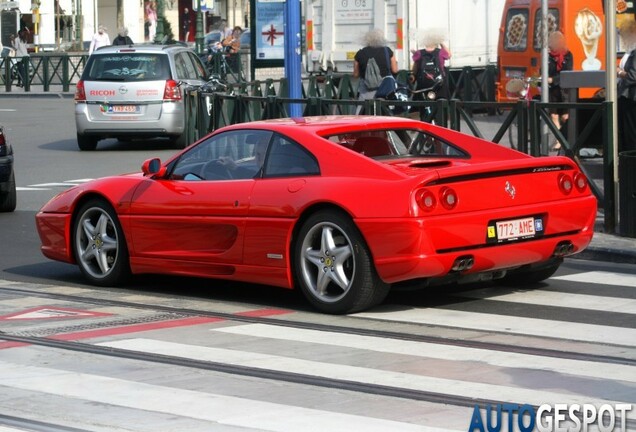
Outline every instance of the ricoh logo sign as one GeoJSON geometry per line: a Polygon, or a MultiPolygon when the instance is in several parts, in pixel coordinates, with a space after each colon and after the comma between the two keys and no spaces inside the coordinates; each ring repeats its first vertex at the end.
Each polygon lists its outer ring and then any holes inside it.
{"type": "Polygon", "coordinates": [[[89,93],[90,96],[114,96],[115,94],[115,90],[90,90],[89,93]]]}
{"type": "Polygon", "coordinates": [[[511,404],[486,405],[482,408],[475,404],[468,432],[586,432],[590,431],[609,432],[619,431],[626,432],[627,413],[632,410],[632,404],[605,404],[598,406],[591,404],[556,404],[552,405],[544,404],[536,408],[530,405],[511,404]]]}

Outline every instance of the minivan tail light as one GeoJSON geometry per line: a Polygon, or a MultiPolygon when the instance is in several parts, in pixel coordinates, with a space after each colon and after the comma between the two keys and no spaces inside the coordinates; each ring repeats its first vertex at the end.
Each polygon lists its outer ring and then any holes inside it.
{"type": "Polygon", "coordinates": [[[174,101],[181,100],[181,93],[178,81],[172,80],[167,80],[166,82],[163,99],[168,100],[174,101]]]}
{"type": "Polygon", "coordinates": [[[83,80],[79,80],[76,85],[76,89],[74,99],[76,101],[86,101],[85,87],[84,84],[83,80]]]}

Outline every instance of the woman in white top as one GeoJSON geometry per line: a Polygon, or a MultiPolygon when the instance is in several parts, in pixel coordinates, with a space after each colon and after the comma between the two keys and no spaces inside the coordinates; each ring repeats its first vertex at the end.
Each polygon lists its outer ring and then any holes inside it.
{"type": "Polygon", "coordinates": [[[91,43],[89,47],[89,56],[95,50],[103,46],[111,45],[110,39],[106,31],[106,27],[102,25],[99,25],[97,33],[93,37],[91,43]]]}
{"type": "Polygon", "coordinates": [[[18,36],[13,41],[13,47],[16,53],[15,55],[18,60],[17,66],[18,68],[18,87],[22,87],[26,81],[25,68],[25,61],[24,57],[29,57],[27,47],[27,43],[24,30],[18,31],[18,36]]]}

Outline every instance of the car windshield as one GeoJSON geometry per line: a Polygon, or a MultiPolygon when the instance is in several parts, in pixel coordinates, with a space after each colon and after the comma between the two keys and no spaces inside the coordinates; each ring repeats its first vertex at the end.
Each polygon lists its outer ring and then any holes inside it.
{"type": "Polygon", "coordinates": [[[99,55],[93,54],[90,58],[83,78],[91,80],[122,81],[142,81],[170,79],[170,71],[167,56],[163,54],[119,53],[114,54],[105,54],[99,55]]]}
{"type": "Polygon", "coordinates": [[[389,159],[415,156],[438,157],[450,157],[463,158],[468,157],[467,153],[455,146],[435,136],[416,129],[389,129],[387,130],[370,130],[342,133],[325,137],[325,138],[371,158],[378,159],[389,159]]]}

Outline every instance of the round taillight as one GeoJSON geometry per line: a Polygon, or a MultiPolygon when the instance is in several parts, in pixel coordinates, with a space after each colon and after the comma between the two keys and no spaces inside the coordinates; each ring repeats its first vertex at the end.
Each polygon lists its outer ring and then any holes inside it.
{"type": "Polygon", "coordinates": [[[574,177],[574,184],[576,188],[579,192],[584,192],[587,186],[587,180],[584,174],[580,172],[578,172],[574,177]]]}
{"type": "Polygon", "coordinates": [[[559,187],[562,192],[567,195],[571,193],[573,187],[573,183],[572,179],[569,175],[565,174],[561,174],[558,179],[559,187]]]}
{"type": "Polygon", "coordinates": [[[448,210],[451,210],[457,206],[458,198],[456,193],[452,188],[445,187],[440,190],[440,201],[443,207],[448,210]]]}
{"type": "Polygon", "coordinates": [[[417,194],[416,199],[418,204],[423,210],[427,211],[431,211],[435,208],[437,203],[435,196],[431,191],[427,190],[420,190],[417,194]]]}

